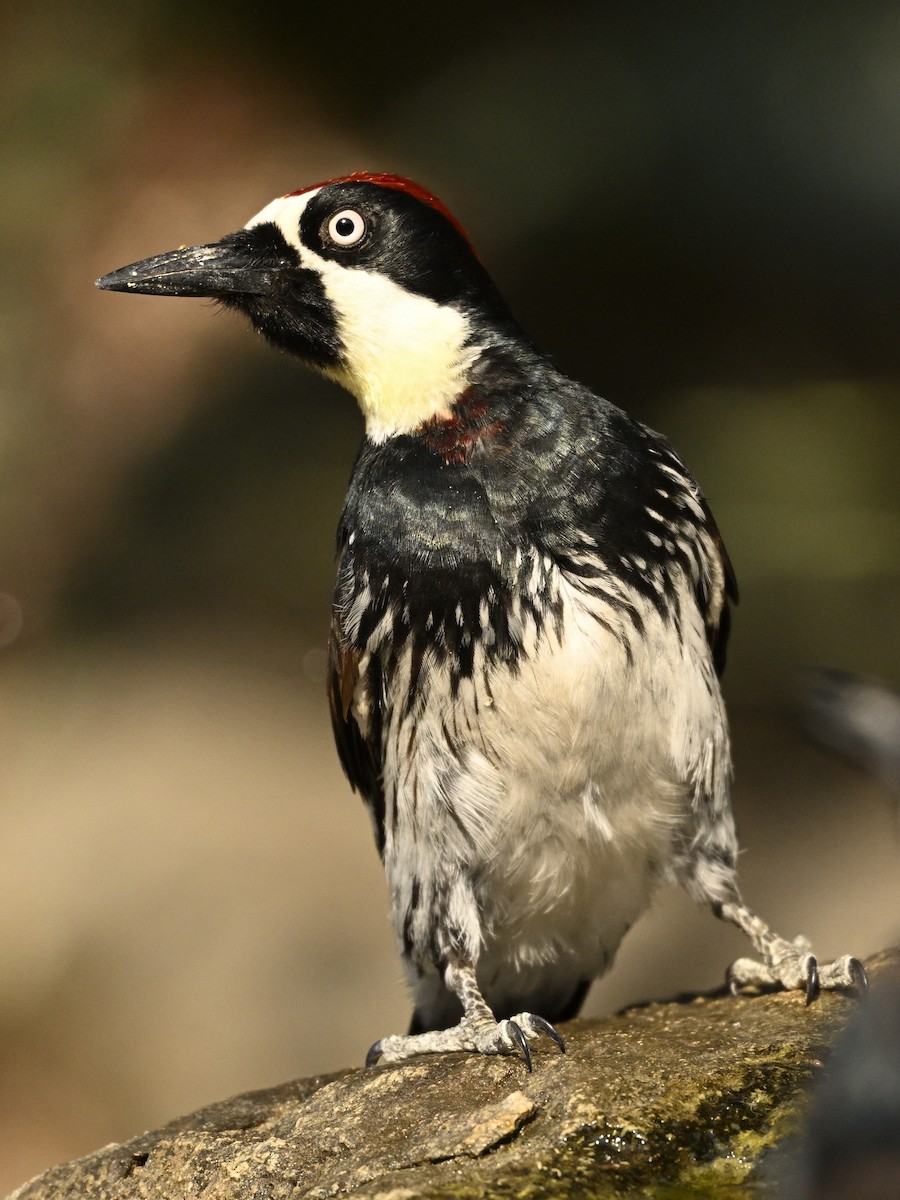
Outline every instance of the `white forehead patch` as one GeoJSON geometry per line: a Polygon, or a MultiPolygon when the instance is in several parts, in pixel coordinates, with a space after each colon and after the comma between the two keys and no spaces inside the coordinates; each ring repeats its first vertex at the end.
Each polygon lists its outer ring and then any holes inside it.
{"type": "Polygon", "coordinates": [[[299,224],[303,213],[309,202],[322,189],[317,188],[294,195],[288,195],[277,198],[267,205],[248,222],[245,228],[249,229],[264,223],[274,223],[280,230],[290,245],[301,251],[304,249],[299,238],[299,224]]]}
{"type": "Polygon", "coordinates": [[[246,224],[247,230],[264,223],[274,223],[289,244],[297,250],[302,266],[319,274],[336,315],[339,336],[344,346],[343,365],[325,372],[355,394],[364,415],[368,437],[376,441],[413,430],[432,417],[449,415],[451,407],[465,387],[467,372],[482,350],[470,344],[471,324],[460,310],[412,293],[377,271],[355,268],[318,255],[301,241],[299,229],[302,214],[320,188],[296,195],[287,195],[271,202],[246,224]]]}

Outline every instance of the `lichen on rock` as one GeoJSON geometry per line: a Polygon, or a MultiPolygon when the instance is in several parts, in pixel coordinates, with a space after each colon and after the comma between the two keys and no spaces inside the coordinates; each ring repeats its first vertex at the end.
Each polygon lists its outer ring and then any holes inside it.
{"type": "MultiPolygon", "coordinates": [[[[519,1059],[448,1055],[303,1080],[224,1101],[122,1144],[55,1168],[18,1190],[9,1200],[205,1200],[297,1200],[301,1197],[343,1197],[409,1200],[413,1197],[552,1197],[636,1194],[662,1197],[747,1194],[767,1155],[802,1123],[807,1087],[857,1002],[831,992],[808,1008],[799,992],[756,997],[702,996],[636,1007],[604,1020],[574,1022],[566,1028],[568,1054],[538,1047],[531,1076],[519,1059]]],[[[873,987],[900,969],[900,952],[891,950],[867,962],[873,987]]]]}

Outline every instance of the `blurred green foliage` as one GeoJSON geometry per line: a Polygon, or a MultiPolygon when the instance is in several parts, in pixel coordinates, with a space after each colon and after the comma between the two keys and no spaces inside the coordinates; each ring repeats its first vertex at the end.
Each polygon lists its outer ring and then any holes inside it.
{"type": "MultiPolygon", "coordinates": [[[[308,183],[301,162],[315,156],[343,171],[365,166],[420,174],[455,206],[526,327],[569,370],[669,435],[692,465],[716,508],[745,590],[734,662],[765,655],[785,634],[819,629],[795,648],[898,675],[897,382],[900,377],[900,234],[894,214],[900,194],[900,23],[891,4],[792,6],[526,4],[490,10],[467,2],[426,16],[418,6],[179,5],[151,0],[125,7],[96,0],[76,6],[9,4],[3,16],[6,108],[0,217],[6,264],[3,347],[7,365],[2,450],[8,490],[0,506],[0,533],[9,548],[6,588],[23,596],[35,627],[65,616],[108,621],[163,607],[271,607],[318,621],[330,587],[331,532],[360,428],[347,398],[251,345],[236,326],[209,335],[200,369],[160,371],[158,386],[176,417],[152,419],[152,363],[143,365],[142,429],[116,428],[114,389],[126,394],[142,318],[91,347],[92,332],[123,299],[91,296],[91,276],[120,264],[102,257],[111,227],[130,258],[239,225],[272,191],[308,183]],[[63,442],[94,439],[92,421],[102,425],[108,447],[70,456],[66,487],[59,483],[63,442]],[[35,541],[49,555],[47,537],[61,543],[57,569],[34,570],[35,541]],[[108,375],[93,415],[91,357],[104,356],[108,375]],[[205,229],[201,200],[215,191],[218,208],[205,229]],[[77,404],[69,389],[73,354],[81,362],[77,404]],[[38,512],[33,536],[22,534],[22,509],[38,512]],[[71,529],[73,501],[93,497],[71,529]]],[[[162,366],[168,350],[161,334],[153,352],[162,366]]]]}

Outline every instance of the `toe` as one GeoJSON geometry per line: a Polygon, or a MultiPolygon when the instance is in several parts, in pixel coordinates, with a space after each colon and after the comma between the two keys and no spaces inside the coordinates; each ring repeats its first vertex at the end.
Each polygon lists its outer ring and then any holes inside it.
{"type": "Polygon", "coordinates": [[[806,981],[806,1002],[807,1006],[815,1000],[819,994],[820,990],[820,983],[817,960],[814,955],[808,955],[805,960],[804,969],[806,981]]]}
{"type": "Polygon", "coordinates": [[[853,977],[855,987],[860,999],[865,999],[868,997],[869,987],[867,974],[863,965],[857,958],[853,957],[850,960],[850,970],[853,977]]]}
{"type": "Polygon", "coordinates": [[[533,1067],[531,1054],[526,1037],[520,1025],[514,1020],[509,1020],[502,1023],[499,1027],[505,1043],[509,1038],[513,1044],[505,1051],[514,1053],[518,1052],[521,1056],[529,1073],[533,1072],[533,1067]]]}
{"type": "Polygon", "coordinates": [[[779,986],[780,981],[767,965],[757,960],[747,957],[743,957],[732,961],[726,972],[726,983],[732,994],[748,989],[763,991],[779,986]]]}
{"type": "Polygon", "coordinates": [[[566,1054],[566,1046],[563,1038],[551,1023],[542,1017],[532,1014],[531,1017],[531,1023],[534,1031],[545,1035],[555,1042],[561,1053],[566,1054]]]}
{"type": "Polygon", "coordinates": [[[867,995],[868,989],[868,982],[865,970],[861,962],[857,958],[850,956],[844,956],[820,967],[821,981],[823,988],[853,991],[861,998],[867,995]]]}

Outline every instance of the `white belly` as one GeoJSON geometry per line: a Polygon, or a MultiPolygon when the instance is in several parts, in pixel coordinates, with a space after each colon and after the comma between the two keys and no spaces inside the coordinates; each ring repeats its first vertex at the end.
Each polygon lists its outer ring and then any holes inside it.
{"type": "Polygon", "coordinates": [[[483,923],[481,974],[539,974],[550,964],[568,961],[567,975],[589,979],[604,974],[626,931],[644,911],[670,857],[673,837],[690,803],[692,789],[673,752],[672,666],[656,655],[630,662],[622,643],[594,623],[579,622],[553,655],[540,655],[511,682],[507,696],[497,695],[490,737],[504,770],[473,747],[468,754],[468,779],[461,780],[456,811],[465,812],[467,793],[494,793],[493,820],[483,834],[477,892],[483,923]]]}
{"type": "Polygon", "coordinates": [[[488,1000],[540,990],[548,979],[564,985],[604,974],[629,926],[642,914],[671,861],[673,841],[700,793],[727,795],[728,741],[721,701],[700,619],[683,621],[681,644],[649,603],[642,612],[642,633],[625,618],[613,629],[593,619],[590,600],[571,588],[564,590],[563,638],[545,634],[541,643],[528,647],[517,672],[500,665],[462,681],[457,697],[443,696],[435,678],[414,730],[401,720],[387,741],[396,749],[396,829],[388,834],[385,863],[391,883],[397,927],[425,945],[429,912],[410,901],[410,879],[435,882],[442,910],[474,960],[488,1000]],[[400,770],[404,750],[413,744],[413,763],[400,770]]]}

